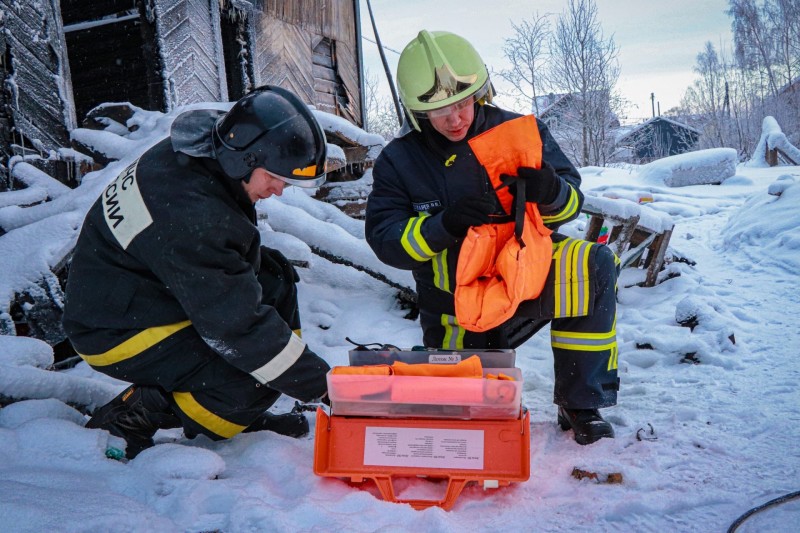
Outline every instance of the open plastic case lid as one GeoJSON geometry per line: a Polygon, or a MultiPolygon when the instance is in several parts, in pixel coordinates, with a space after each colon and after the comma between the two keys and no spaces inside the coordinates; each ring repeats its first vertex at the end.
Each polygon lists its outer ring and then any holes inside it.
{"type": "Polygon", "coordinates": [[[412,364],[428,363],[449,364],[455,364],[475,354],[479,357],[484,368],[515,368],[515,349],[467,350],[449,350],[427,349],[420,350],[366,349],[354,349],[349,351],[349,366],[358,366],[384,364],[391,364],[396,361],[412,364]]]}

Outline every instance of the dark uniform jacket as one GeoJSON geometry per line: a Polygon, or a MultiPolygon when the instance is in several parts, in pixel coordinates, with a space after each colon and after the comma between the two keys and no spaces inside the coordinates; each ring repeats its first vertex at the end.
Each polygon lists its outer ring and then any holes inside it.
{"type": "MultiPolygon", "coordinates": [[[[441,212],[465,196],[481,196],[492,188],[488,177],[468,145],[469,139],[519,115],[488,105],[476,106],[475,119],[465,139],[452,143],[437,133],[423,120],[423,132],[412,131],[391,141],[377,158],[373,171],[373,189],[368,200],[366,216],[366,239],[380,260],[392,266],[412,271],[416,282],[420,309],[424,316],[454,315],[454,298],[456,267],[462,241],[448,233],[442,225],[441,212]]],[[[579,173],[557,144],[544,123],[537,121],[542,143],[542,159],[551,164],[562,179],[557,199],[551,205],[538,205],[546,226],[554,229],[578,216],[583,200],[579,187],[581,180],[579,173]]]]}
{"type": "Polygon", "coordinates": [[[187,321],[224,360],[274,389],[307,401],[324,393],[327,364],[308,349],[273,307],[262,304],[262,289],[257,278],[261,265],[260,242],[254,207],[239,182],[228,179],[212,159],[175,152],[169,138],[152,147],[110,184],[88,213],[76,247],[69,274],[63,326],[79,354],[102,354],[145,330],[187,321]]]}

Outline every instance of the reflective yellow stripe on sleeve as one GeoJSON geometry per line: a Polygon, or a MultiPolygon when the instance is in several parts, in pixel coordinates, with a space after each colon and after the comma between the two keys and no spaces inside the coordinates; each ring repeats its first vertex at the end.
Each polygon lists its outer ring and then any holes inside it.
{"type": "Polygon", "coordinates": [[[175,333],[191,325],[191,321],[187,320],[173,324],[149,328],[142,331],[115,347],[101,354],[92,355],[80,354],[80,357],[93,367],[112,365],[131,358],[156,345],[175,333]]]}
{"type": "Polygon", "coordinates": [[[261,383],[265,384],[279,377],[295,363],[304,352],[306,344],[298,335],[293,332],[284,348],[268,362],[263,366],[252,371],[250,374],[261,383]]]}
{"type": "Polygon", "coordinates": [[[190,392],[173,392],[172,395],[177,405],[183,413],[200,425],[221,437],[230,438],[242,432],[246,427],[228,421],[222,418],[208,410],[199,403],[190,392]]]}
{"type": "Polygon", "coordinates": [[[579,201],[578,194],[572,185],[568,184],[570,191],[568,200],[564,208],[559,212],[555,214],[546,216],[542,215],[542,221],[546,224],[551,224],[561,222],[570,218],[577,213],[579,201]]]}
{"type": "Polygon", "coordinates": [[[444,327],[445,331],[444,337],[442,343],[442,349],[459,350],[464,348],[463,341],[466,330],[459,325],[456,317],[455,316],[443,314],[441,317],[441,323],[444,327]]]}
{"type": "Polygon", "coordinates": [[[401,243],[406,252],[414,259],[421,262],[429,260],[436,255],[429,246],[422,235],[421,230],[423,221],[429,215],[425,214],[409,219],[401,237],[401,243]]]}
{"type": "Polygon", "coordinates": [[[447,249],[445,249],[440,253],[435,255],[432,261],[433,273],[433,280],[435,287],[449,293],[451,292],[450,286],[449,271],[447,259],[447,249]]]}

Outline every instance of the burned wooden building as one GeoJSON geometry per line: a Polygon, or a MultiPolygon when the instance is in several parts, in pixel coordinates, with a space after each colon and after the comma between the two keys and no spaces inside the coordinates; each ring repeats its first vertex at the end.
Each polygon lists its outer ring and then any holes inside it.
{"type": "Polygon", "coordinates": [[[665,157],[681,154],[692,150],[699,138],[700,132],[692,127],[663,116],[656,116],[637,126],[620,137],[617,141],[618,149],[626,155],[629,160],[639,163],[647,163],[665,157]],[[621,151],[626,149],[627,153],[621,151]]]}
{"type": "Polygon", "coordinates": [[[144,109],[167,112],[180,105],[206,101],[234,101],[256,86],[272,83],[291,90],[318,109],[344,118],[358,127],[364,124],[359,0],[118,0],[0,0],[0,191],[10,183],[6,163],[11,156],[38,153],[49,173],[68,184],[75,170],[70,169],[70,130],[81,126],[86,114],[101,102],[128,102],[144,109]]]}

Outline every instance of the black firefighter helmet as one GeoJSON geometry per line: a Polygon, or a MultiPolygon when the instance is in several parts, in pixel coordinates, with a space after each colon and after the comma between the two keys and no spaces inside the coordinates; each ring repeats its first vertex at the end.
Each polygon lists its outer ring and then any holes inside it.
{"type": "Polygon", "coordinates": [[[304,187],[316,187],[325,182],[326,142],[322,129],[305,103],[292,93],[280,87],[265,85],[256,89],[241,99],[215,123],[212,138],[215,156],[222,169],[230,178],[247,180],[254,169],[260,167],[289,184],[304,187]]]}

